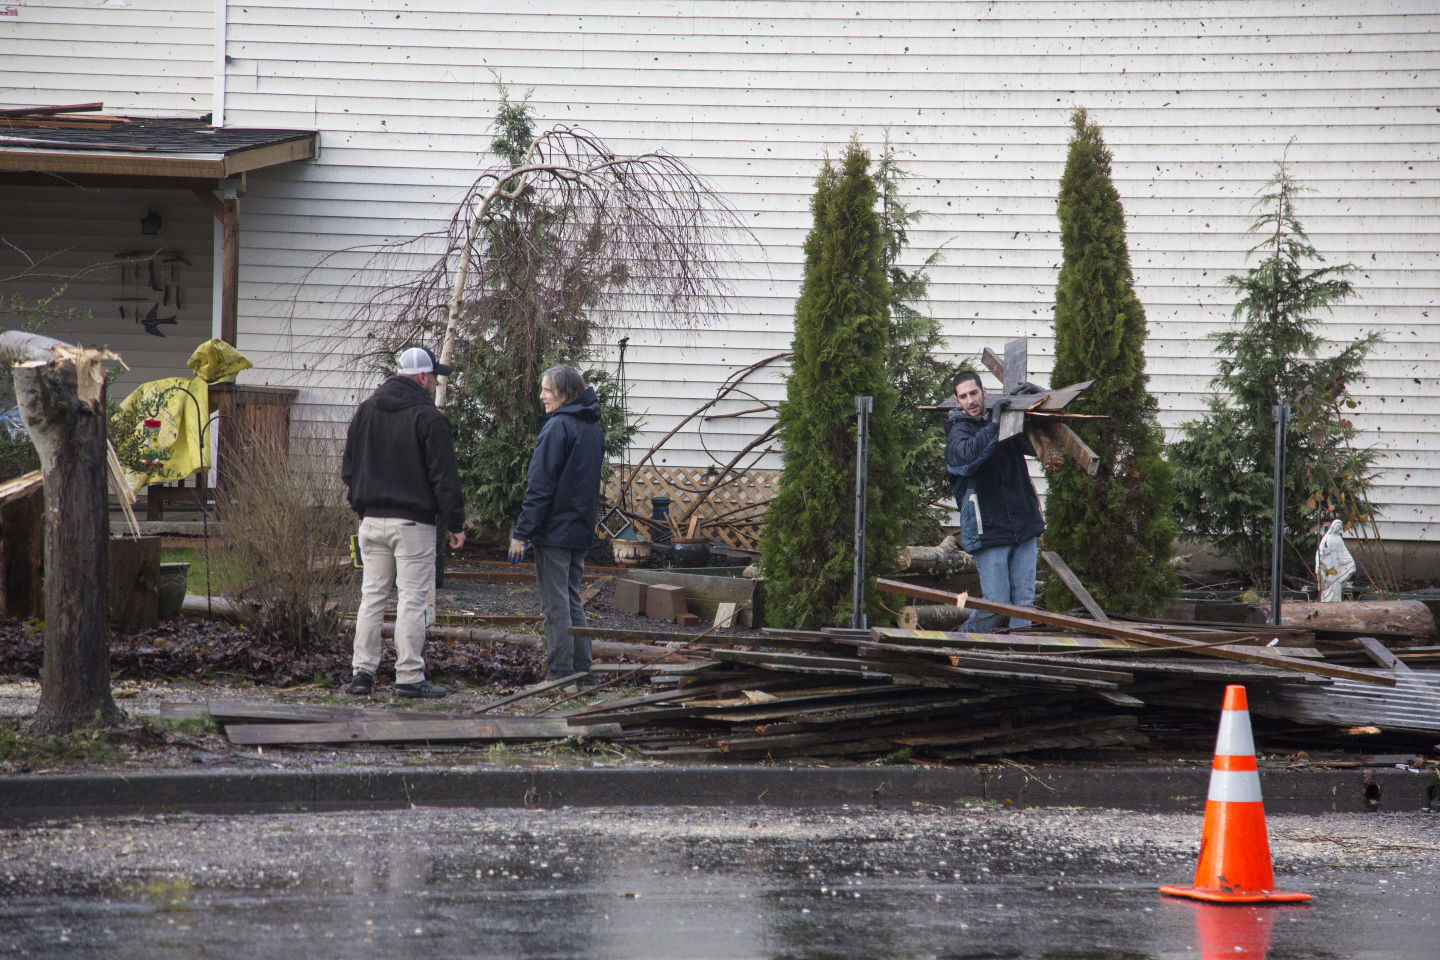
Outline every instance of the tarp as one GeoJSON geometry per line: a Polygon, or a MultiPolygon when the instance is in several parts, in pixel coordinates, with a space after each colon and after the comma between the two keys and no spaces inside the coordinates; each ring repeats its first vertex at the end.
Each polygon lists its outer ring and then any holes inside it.
{"type": "Polygon", "coordinates": [[[198,346],[187,362],[194,376],[165,378],[141,384],[120,403],[121,410],[131,410],[138,405],[144,414],[136,429],[143,433],[143,419],[152,418],[160,421],[160,428],[152,440],[155,450],[167,451],[161,465],[138,471],[133,463],[126,464],[126,477],[137,494],[148,484],[180,480],[209,467],[210,415],[208,389],[210,384],[230,381],[253,364],[231,345],[213,338],[198,346]]]}

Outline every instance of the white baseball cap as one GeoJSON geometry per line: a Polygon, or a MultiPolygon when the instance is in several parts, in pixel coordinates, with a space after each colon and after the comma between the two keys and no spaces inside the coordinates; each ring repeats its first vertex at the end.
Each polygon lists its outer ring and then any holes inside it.
{"type": "Polygon", "coordinates": [[[449,365],[438,363],[431,351],[424,347],[416,346],[405,349],[399,356],[399,373],[403,375],[414,375],[424,373],[434,373],[439,376],[450,376],[453,372],[453,367],[449,365]]]}

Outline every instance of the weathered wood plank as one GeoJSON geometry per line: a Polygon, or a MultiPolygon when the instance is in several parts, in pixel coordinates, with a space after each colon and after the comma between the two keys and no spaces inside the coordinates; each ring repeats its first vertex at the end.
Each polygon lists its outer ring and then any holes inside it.
{"type": "Polygon", "coordinates": [[[619,727],[611,725],[572,726],[562,719],[516,718],[450,718],[428,719],[359,719],[341,722],[307,723],[234,724],[227,727],[226,733],[231,742],[246,745],[320,743],[387,743],[564,739],[576,736],[604,739],[620,736],[619,727]]]}
{"type": "MultiPolygon", "coordinates": [[[[1155,632],[1135,629],[1116,624],[1104,624],[1027,607],[1022,607],[970,597],[965,600],[965,605],[974,609],[1006,615],[1102,635],[1138,640],[1158,646],[1187,647],[1202,655],[1275,666],[1382,686],[1394,686],[1396,681],[1393,675],[1344,667],[1331,664],[1296,660],[1259,650],[1249,651],[1228,647],[1206,647],[1188,640],[1155,632]]],[[[957,595],[944,591],[878,578],[876,588],[883,591],[939,603],[956,601],[957,595]]]]}
{"type": "Polygon", "coordinates": [[[1096,602],[1074,573],[1057,553],[1047,550],[1041,550],[1040,555],[1044,561],[1088,611],[1093,619],[1101,623],[1109,623],[1110,619],[1096,602]]]}

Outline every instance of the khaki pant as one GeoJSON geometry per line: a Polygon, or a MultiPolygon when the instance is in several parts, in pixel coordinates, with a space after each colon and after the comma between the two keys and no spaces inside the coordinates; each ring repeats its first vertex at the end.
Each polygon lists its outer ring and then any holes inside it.
{"type": "Polygon", "coordinates": [[[353,671],[376,674],[383,648],[382,629],[386,604],[393,587],[398,593],[394,639],[396,650],[396,683],[415,684],[425,680],[423,653],[426,629],[433,619],[435,599],[436,556],[436,526],[401,519],[366,517],[359,526],[359,545],[363,566],[362,595],[357,613],[352,662],[353,671]]]}

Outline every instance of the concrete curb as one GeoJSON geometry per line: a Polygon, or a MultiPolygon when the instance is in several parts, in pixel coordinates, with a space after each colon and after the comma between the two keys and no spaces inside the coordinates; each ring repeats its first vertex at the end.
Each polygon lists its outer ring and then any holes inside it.
{"type": "MultiPolygon", "coordinates": [[[[0,823],[88,816],[155,815],[165,813],[237,814],[389,809],[417,807],[534,808],[640,806],[752,806],[797,809],[848,805],[894,807],[922,804],[950,809],[987,803],[1016,807],[1089,807],[1155,812],[1203,812],[1210,771],[1196,767],[975,767],[953,768],[913,767],[799,768],[760,766],[703,766],[674,768],[634,767],[567,769],[408,771],[387,770],[145,773],[131,776],[53,775],[0,777],[0,823]]],[[[1440,782],[1434,773],[1393,769],[1345,770],[1261,770],[1266,810],[1272,813],[1303,813],[1440,810],[1440,782]]]]}

